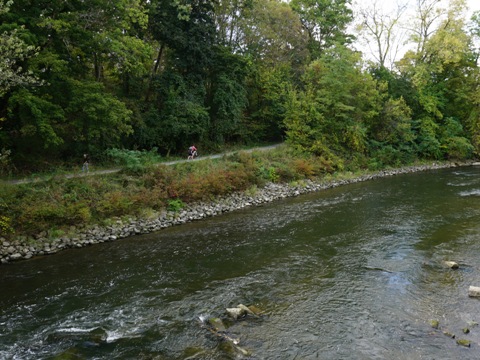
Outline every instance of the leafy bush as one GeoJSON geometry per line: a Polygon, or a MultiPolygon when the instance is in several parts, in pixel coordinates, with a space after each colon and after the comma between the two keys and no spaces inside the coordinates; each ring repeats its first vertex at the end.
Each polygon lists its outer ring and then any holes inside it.
{"type": "Polygon", "coordinates": [[[313,164],[305,159],[295,159],[293,162],[293,167],[295,171],[299,176],[309,178],[313,178],[315,175],[315,169],[313,164]]]}
{"type": "Polygon", "coordinates": [[[470,158],[471,154],[473,153],[474,147],[466,138],[462,137],[450,137],[447,141],[444,147],[446,154],[446,156],[450,159],[462,160],[470,158]]]}
{"type": "Polygon", "coordinates": [[[132,207],[133,203],[127,194],[121,191],[112,191],[104,194],[102,199],[100,200],[95,208],[96,212],[102,215],[102,217],[116,216],[120,216],[132,211],[132,207]]]}
{"type": "Polygon", "coordinates": [[[170,211],[177,212],[184,208],[185,207],[185,203],[180,199],[169,199],[167,202],[167,210],[170,211]]]}
{"type": "Polygon", "coordinates": [[[146,168],[150,167],[161,160],[161,157],[157,153],[157,148],[153,148],[152,150],[148,151],[125,150],[121,149],[111,149],[107,151],[107,155],[111,158],[114,163],[122,166],[127,173],[139,174],[145,172],[146,168]]]}
{"type": "Polygon", "coordinates": [[[280,178],[280,177],[277,173],[275,167],[271,166],[262,166],[257,170],[257,175],[264,179],[265,180],[271,182],[278,182],[280,178]]]}
{"type": "Polygon", "coordinates": [[[11,219],[5,216],[1,215],[0,216],[0,235],[12,234],[14,232],[12,227],[11,224],[11,219]]]}

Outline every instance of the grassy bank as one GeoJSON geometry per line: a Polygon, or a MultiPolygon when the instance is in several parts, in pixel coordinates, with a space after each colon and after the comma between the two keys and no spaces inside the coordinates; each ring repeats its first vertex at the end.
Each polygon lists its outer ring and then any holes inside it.
{"type": "Polygon", "coordinates": [[[68,233],[72,226],[76,227],[94,224],[104,224],[114,217],[134,216],[147,217],[152,213],[166,209],[179,210],[187,203],[207,199],[237,191],[253,191],[267,182],[276,182],[287,183],[309,178],[317,180],[356,176],[369,171],[365,167],[343,161],[341,167],[318,157],[295,154],[286,145],[269,151],[236,152],[218,159],[208,159],[169,165],[154,164],[138,165],[113,174],[90,176],[79,176],[68,179],[57,177],[41,182],[15,185],[9,184],[0,184],[0,236],[9,239],[21,236],[31,237],[41,234],[45,237],[56,237],[68,233]]]}

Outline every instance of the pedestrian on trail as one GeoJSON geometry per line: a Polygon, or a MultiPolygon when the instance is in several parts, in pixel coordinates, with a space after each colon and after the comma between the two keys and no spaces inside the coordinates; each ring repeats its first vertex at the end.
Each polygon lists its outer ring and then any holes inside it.
{"type": "Polygon", "coordinates": [[[197,147],[196,149],[195,145],[193,145],[189,147],[188,152],[188,158],[186,159],[195,159],[193,158],[197,156],[197,147]]]}
{"type": "Polygon", "coordinates": [[[87,172],[88,174],[89,170],[89,156],[88,154],[84,154],[83,157],[82,173],[83,172],[87,172]]]}

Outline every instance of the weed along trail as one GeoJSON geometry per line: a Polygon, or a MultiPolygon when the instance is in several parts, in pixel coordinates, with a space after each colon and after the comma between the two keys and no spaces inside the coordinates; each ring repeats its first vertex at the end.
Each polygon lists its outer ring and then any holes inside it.
{"type": "MultiPolygon", "coordinates": [[[[224,153],[201,156],[194,159],[185,159],[163,162],[157,165],[173,165],[187,162],[196,161],[200,161],[208,159],[217,159],[234,154],[240,152],[250,153],[254,151],[266,151],[274,149],[283,145],[281,144],[269,145],[271,146],[258,147],[236,151],[232,151],[224,153]]],[[[114,174],[119,172],[123,169],[120,166],[115,168],[100,170],[95,170],[87,172],[83,172],[73,173],[58,175],[58,177],[69,179],[73,178],[89,176],[102,175],[114,174]]],[[[11,184],[23,184],[39,182],[50,180],[52,177],[46,176],[48,177],[37,177],[20,179],[12,180],[3,180],[4,183],[11,184]]]]}

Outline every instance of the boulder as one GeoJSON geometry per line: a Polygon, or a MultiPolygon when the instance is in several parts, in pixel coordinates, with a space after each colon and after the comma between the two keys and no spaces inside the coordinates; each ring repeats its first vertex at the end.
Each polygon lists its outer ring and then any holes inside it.
{"type": "Polygon", "coordinates": [[[15,253],[11,255],[10,254],[10,259],[13,260],[18,260],[22,258],[22,255],[19,253],[15,253]]]}
{"type": "Polygon", "coordinates": [[[465,339],[460,339],[456,341],[457,344],[465,347],[470,347],[471,345],[470,341],[465,339]]]}
{"type": "Polygon", "coordinates": [[[445,265],[452,269],[458,269],[459,267],[458,263],[457,263],[453,261],[445,261],[445,265]]]}
{"type": "Polygon", "coordinates": [[[244,310],[237,307],[235,308],[228,308],[226,309],[226,313],[235,320],[245,315],[245,314],[244,310]]]}
{"type": "Polygon", "coordinates": [[[480,287],[472,286],[469,287],[468,295],[471,297],[480,297],[480,287]]]}
{"type": "Polygon", "coordinates": [[[227,314],[235,320],[242,317],[246,316],[247,314],[250,315],[257,317],[257,315],[251,310],[246,306],[242,304],[240,304],[235,308],[227,308],[226,310],[227,314]]]}

